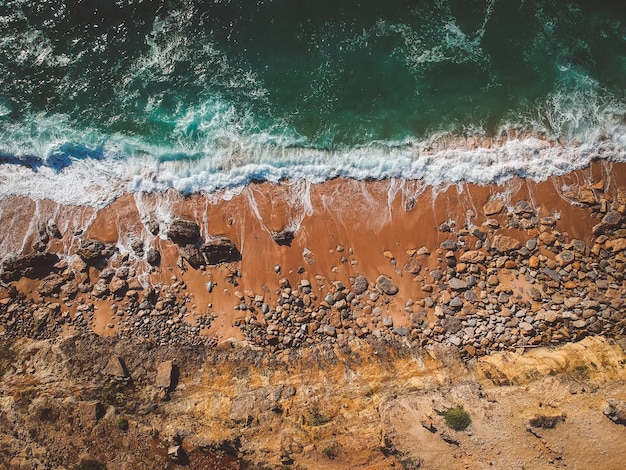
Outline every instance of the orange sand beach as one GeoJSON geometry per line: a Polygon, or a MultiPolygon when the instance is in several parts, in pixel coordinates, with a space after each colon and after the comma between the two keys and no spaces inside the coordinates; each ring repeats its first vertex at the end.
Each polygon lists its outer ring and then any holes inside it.
{"type": "MultiPolygon", "coordinates": [[[[496,236],[511,237],[522,245],[534,238],[533,257],[507,259],[484,269],[495,270],[499,280],[496,295],[503,289],[535,311],[540,307],[528,298],[528,262],[554,267],[554,257],[574,240],[583,240],[587,254],[594,244],[593,228],[607,211],[625,212],[626,165],[604,162],[593,163],[589,168],[539,182],[516,178],[502,185],[477,186],[470,183],[430,188],[426,182],[397,180],[363,181],[336,179],[318,185],[302,181],[248,184],[239,194],[196,194],[186,197],[177,193],[127,194],[103,209],[63,206],[47,200],[35,201],[22,198],[7,198],[0,202],[3,223],[0,249],[3,257],[29,254],[52,224],[60,231],[56,238],[45,235],[46,246],[37,249],[59,255],[61,264],[57,271],[75,288],[45,296],[37,290],[42,278],[22,277],[12,282],[18,290],[37,301],[52,301],[73,317],[78,307],[88,302],[96,305],[90,327],[100,335],[124,334],[120,324],[124,319],[110,309],[127,303],[131,294],[138,304],[156,287],[162,296],[172,287],[184,296],[185,312],[177,319],[193,327],[200,318],[211,318],[197,332],[218,342],[247,339],[240,326],[251,316],[265,328],[264,314],[241,307],[249,300],[275,307],[285,294],[279,288],[288,285],[296,289],[304,280],[313,287],[306,306],[321,306],[329,312],[328,337],[346,339],[387,330],[372,320],[372,309],[383,308],[381,316],[394,327],[409,328],[416,315],[422,315],[421,325],[433,327],[441,312],[437,307],[447,305],[456,292],[436,285],[429,273],[452,268],[447,277],[467,278],[475,264],[461,261],[464,251],[488,252],[485,242],[496,236]],[[181,258],[179,246],[168,238],[168,226],[178,218],[198,224],[201,242],[227,236],[241,253],[241,260],[209,267],[203,260],[195,268],[181,258]],[[327,294],[334,294],[338,282],[348,291],[360,275],[370,283],[350,325],[342,320],[340,311],[327,303],[327,294]],[[113,245],[115,253],[97,267],[76,255],[82,243],[94,239],[113,245]],[[115,270],[125,266],[118,294],[91,291],[105,265],[115,270]],[[397,294],[386,295],[375,282],[383,274],[397,287],[397,294]],[[147,264],[144,254],[151,248],[162,256],[159,265],[147,264]],[[278,244],[275,236],[284,231],[294,238],[278,244]]],[[[305,324],[309,331],[319,329],[327,320],[311,321],[310,315],[297,326],[305,324]]],[[[473,315],[472,302],[464,300],[459,312],[473,315]]],[[[617,264],[623,267],[623,253],[615,252],[617,264]]],[[[9,290],[3,289],[0,295],[9,296],[9,290]]],[[[419,344],[432,342],[421,337],[419,344]]],[[[543,299],[551,297],[544,289],[543,299]]]]}

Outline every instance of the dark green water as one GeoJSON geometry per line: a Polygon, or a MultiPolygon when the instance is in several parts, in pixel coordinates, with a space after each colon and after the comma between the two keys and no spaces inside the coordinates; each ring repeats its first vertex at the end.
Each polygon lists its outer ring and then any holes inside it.
{"type": "Polygon", "coordinates": [[[503,129],[518,128],[544,132],[567,142],[592,140],[600,134],[612,136],[617,159],[622,157],[626,76],[626,3],[622,1],[560,0],[319,1],[226,1],[204,2],[123,0],[45,1],[0,1],[0,154],[9,164],[29,158],[62,172],[77,159],[120,160],[179,164],[167,170],[177,177],[212,176],[209,188],[243,180],[237,169],[251,178],[269,178],[278,167],[280,176],[295,176],[299,165],[333,166],[327,175],[420,177],[413,162],[377,161],[386,158],[410,159],[415,156],[393,150],[421,142],[441,133],[498,135],[503,129]],[[366,153],[360,150],[374,146],[377,152],[366,153]]]}

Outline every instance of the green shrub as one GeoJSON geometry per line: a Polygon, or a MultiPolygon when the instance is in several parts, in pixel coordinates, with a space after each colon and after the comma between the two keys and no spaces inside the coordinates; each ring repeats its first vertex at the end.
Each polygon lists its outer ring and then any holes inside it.
{"type": "Polygon", "coordinates": [[[441,414],[444,418],[447,425],[451,428],[457,431],[462,431],[466,429],[471,423],[471,419],[469,415],[462,406],[457,406],[457,407],[449,409],[441,414]]]}
{"type": "Polygon", "coordinates": [[[105,470],[106,466],[103,464],[95,460],[88,459],[86,460],[81,460],[79,464],[77,464],[74,468],[74,470],[105,470]]]}
{"type": "Polygon", "coordinates": [[[322,449],[322,452],[324,456],[331,460],[335,459],[338,455],[339,447],[337,443],[333,442],[328,445],[322,449]]]}
{"type": "Polygon", "coordinates": [[[115,425],[117,428],[123,431],[124,431],[128,430],[129,426],[128,420],[126,418],[118,417],[116,420],[115,425]]]}

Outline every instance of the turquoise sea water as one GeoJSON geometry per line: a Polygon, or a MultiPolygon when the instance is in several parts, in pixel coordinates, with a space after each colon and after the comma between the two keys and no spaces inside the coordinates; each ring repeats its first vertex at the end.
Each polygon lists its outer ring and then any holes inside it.
{"type": "Polygon", "coordinates": [[[242,185],[253,179],[307,178],[315,181],[337,176],[361,178],[399,177],[427,179],[433,183],[464,180],[483,182],[518,175],[536,177],[575,168],[594,158],[624,159],[626,116],[626,2],[613,0],[512,0],[366,1],[218,0],[209,2],[120,0],[46,1],[5,0],[0,6],[0,193],[55,197],[65,191],[69,198],[102,200],[119,190],[177,188],[187,192],[242,185]],[[564,147],[556,154],[534,139],[519,140],[497,151],[446,150],[424,158],[424,151],[436,136],[497,136],[508,129],[521,129],[560,140],[564,147]]]}

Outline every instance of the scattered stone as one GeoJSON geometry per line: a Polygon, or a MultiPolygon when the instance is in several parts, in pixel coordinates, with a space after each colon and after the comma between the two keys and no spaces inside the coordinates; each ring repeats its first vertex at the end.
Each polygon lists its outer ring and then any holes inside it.
{"type": "Polygon", "coordinates": [[[494,250],[500,253],[504,253],[519,249],[521,246],[520,242],[516,239],[508,236],[502,235],[496,235],[493,240],[491,247],[494,250]]]}
{"type": "Polygon", "coordinates": [[[397,294],[399,290],[390,277],[383,275],[379,275],[376,281],[379,288],[387,295],[393,295],[397,294]]]}
{"type": "Polygon", "coordinates": [[[483,211],[486,216],[491,216],[497,214],[501,212],[505,204],[505,200],[501,198],[496,198],[498,199],[493,199],[487,202],[483,207],[483,211]]]}
{"type": "Polygon", "coordinates": [[[421,248],[417,250],[416,254],[419,256],[429,256],[430,254],[430,252],[426,246],[422,246],[421,248]]]}
{"type": "Polygon", "coordinates": [[[471,263],[476,264],[481,263],[485,260],[486,256],[482,251],[472,250],[473,251],[468,251],[464,253],[460,256],[459,261],[467,263],[471,263]]]}
{"type": "Polygon", "coordinates": [[[573,252],[569,250],[564,250],[555,256],[555,260],[560,267],[562,267],[566,266],[571,263],[575,260],[575,256],[573,252]]]}
{"type": "Polygon", "coordinates": [[[466,282],[460,279],[456,278],[452,278],[451,280],[450,278],[449,284],[450,288],[454,290],[463,290],[467,289],[468,286],[466,282]]]}
{"type": "Polygon", "coordinates": [[[607,249],[611,250],[615,253],[626,250],[626,238],[617,238],[619,239],[608,240],[605,244],[607,249]]]}
{"type": "Polygon", "coordinates": [[[604,415],[608,417],[612,421],[617,424],[626,425],[626,401],[609,398],[605,407],[603,411],[604,415]]]}
{"type": "Polygon", "coordinates": [[[367,279],[363,276],[357,276],[354,280],[353,285],[353,289],[355,294],[358,295],[362,294],[367,291],[369,287],[369,283],[367,279]]]}
{"type": "Polygon", "coordinates": [[[332,337],[336,336],[336,328],[331,325],[324,325],[323,330],[323,332],[327,335],[332,337]]]}
{"type": "Polygon", "coordinates": [[[418,275],[421,270],[422,266],[420,262],[418,261],[417,256],[415,253],[414,255],[410,256],[408,260],[404,266],[404,271],[414,275],[418,275]]]}

